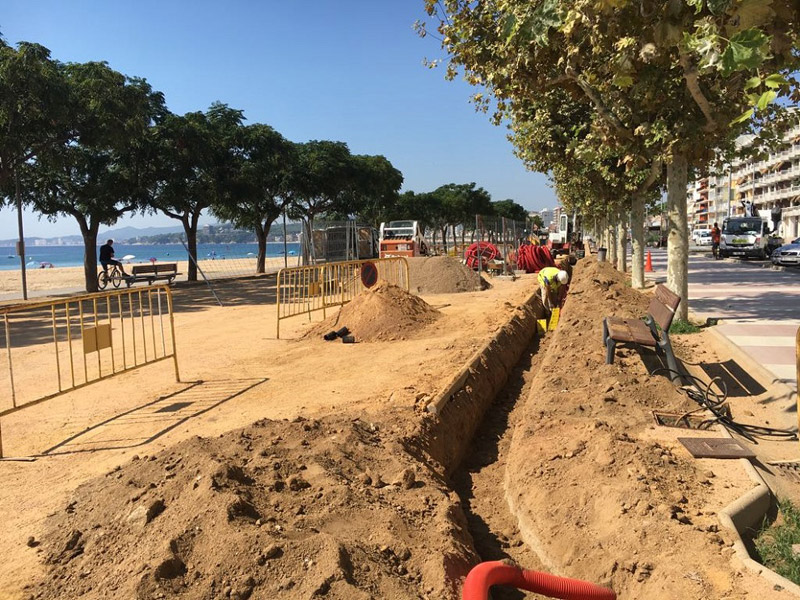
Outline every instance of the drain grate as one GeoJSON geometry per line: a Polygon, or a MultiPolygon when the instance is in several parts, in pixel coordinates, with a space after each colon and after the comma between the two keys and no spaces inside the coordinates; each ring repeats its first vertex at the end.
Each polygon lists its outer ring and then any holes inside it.
{"type": "Polygon", "coordinates": [[[657,411],[652,411],[656,424],[660,426],[697,430],[708,430],[714,423],[704,415],[698,414],[676,413],[657,411]]]}
{"type": "Polygon", "coordinates": [[[770,466],[775,467],[780,474],[795,482],[800,482],[800,461],[774,461],[766,463],[770,466]]]}
{"type": "Polygon", "coordinates": [[[177,402],[163,407],[155,411],[155,413],[167,413],[176,412],[180,410],[193,404],[193,402],[177,402]]]}

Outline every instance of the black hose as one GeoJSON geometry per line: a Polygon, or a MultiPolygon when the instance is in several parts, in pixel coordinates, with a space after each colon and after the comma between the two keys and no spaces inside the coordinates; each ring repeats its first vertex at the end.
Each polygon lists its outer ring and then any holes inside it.
{"type": "Polygon", "coordinates": [[[725,409],[727,404],[727,388],[720,378],[716,377],[707,384],[698,378],[689,374],[680,372],[663,366],[651,372],[653,376],[664,373],[674,381],[673,374],[685,384],[679,388],[690,398],[712,413],[715,418],[704,421],[700,424],[705,428],[716,422],[720,423],[730,431],[739,435],[755,444],[759,443],[755,438],[776,438],[788,441],[797,440],[797,433],[793,431],[737,422],[730,415],[725,409]],[[712,390],[714,383],[720,390],[722,395],[712,390]]]}

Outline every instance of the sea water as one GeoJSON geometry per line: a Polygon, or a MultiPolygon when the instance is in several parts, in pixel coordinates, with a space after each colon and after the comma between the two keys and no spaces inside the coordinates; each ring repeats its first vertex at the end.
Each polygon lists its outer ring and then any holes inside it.
{"type": "MultiPolygon", "coordinates": [[[[51,263],[55,268],[84,266],[84,246],[42,246],[26,245],[26,265],[30,268],[39,268],[42,263],[51,263]]],[[[127,255],[133,255],[132,264],[149,263],[154,259],[160,262],[172,262],[188,260],[187,252],[181,244],[146,245],[129,245],[114,243],[115,259],[120,260],[127,255]]],[[[199,261],[212,259],[219,260],[241,258],[255,258],[258,248],[256,243],[238,243],[234,244],[198,244],[197,257],[199,261]]],[[[0,270],[20,270],[20,262],[13,246],[0,246],[0,270]]],[[[283,242],[267,242],[267,257],[276,257],[283,256],[284,248],[283,242]]],[[[297,241],[286,244],[289,256],[300,253],[300,245],[297,241]]]]}

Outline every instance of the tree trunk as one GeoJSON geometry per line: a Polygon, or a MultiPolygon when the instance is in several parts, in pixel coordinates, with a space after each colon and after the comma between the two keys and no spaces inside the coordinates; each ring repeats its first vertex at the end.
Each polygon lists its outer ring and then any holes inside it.
{"type": "Polygon", "coordinates": [[[643,195],[637,194],[632,198],[631,211],[631,232],[633,252],[632,261],[632,287],[636,289],[643,289],[645,285],[644,268],[645,242],[644,223],[645,201],[643,195]]]}
{"type": "Polygon", "coordinates": [[[187,215],[182,221],[187,241],[187,245],[189,257],[189,261],[187,273],[187,281],[197,281],[197,267],[196,263],[197,259],[197,229],[198,217],[195,213],[190,219],[187,215]]]}
{"type": "Polygon", "coordinates": [[[276,214],[269,214],[263,223],[256,227],[255,230],[258,245],[256,273],[261,274],[265,273],[265,264],[267,245],[267,238],[272,225],[278,218],[281,213],[279,212],[276,214]]]}
{"type": "Polygon", "coordinates": [[[87,224],[85,219],[81,218],[76,218],[79,224],[84,244],[84,266],[85,288],[88,293],[98,292],[98,287],[97,280],[98,276],[97,257],[97,236],[99,228],[99,222],[95,223],[87,224]]]}
{"type": "Polygon", "coordinates": [[[445,254],[447,254],[447,240],[446,231],[447,227],[443,226],[441,229],[443,248],[444,255],[445,254]]]}
{"type": "Polygon", "coordinates": [[[452,229],[453,245],[454,253],[457,257],[457,249],[458,243],[457,245],[456,226],[454,225],[453,224],[452,229]]]}
{"type": "Polygon", "coordinates": [[[617,229],[614,217],[613,215],[608,226],[608,249],[609,261],[613,267],[617,267],[617,252],[618,248],[617,243],[617,229]]]}
{"type": "Polygon", "coordinates": [[[269,229],[269,224],[265,230],[260,224],[255,230],[258,245],[257,256],[256,273],[261,274],[265,273],[265,264],[267,241],[267,233],[269,229]]]}
{"type": "Polygon", "coordinates": [[[626,215],[625,211],[621,211],[618,216],[617,233],[617,269],[623,273],[627,272],[627,230],[626,215]]]}
{"type": "Polygon", "coordinates": [[[667,166],[667,188],[668,250],[667,285],[670,290],[681,297],[681,302],[676,313],[675,318],[682,320],[688,320],[688,253],[689,245],[686,189],[688,181],[688,171],[686,155],[672,155],[672,160],[667,166]]]}

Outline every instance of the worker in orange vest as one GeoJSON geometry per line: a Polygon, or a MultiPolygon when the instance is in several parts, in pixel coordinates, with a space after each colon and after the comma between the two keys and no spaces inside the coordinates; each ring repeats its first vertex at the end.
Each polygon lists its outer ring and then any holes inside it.
{"type": "Polygon", "coordinates": [[[721,238],[721,232],[718,226],[718,223],[715,222],[711,232],[712,250],[712,254],[715,259],[720,259],[719,251],[719,247],[721,238]]]}

